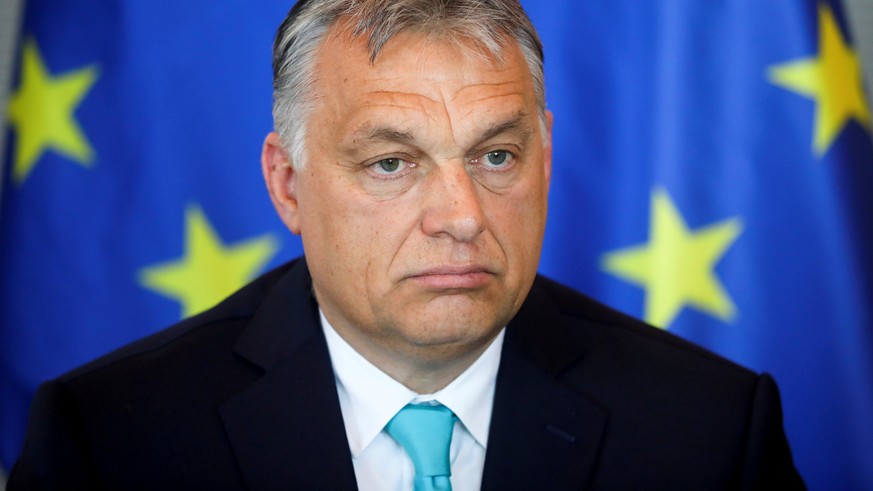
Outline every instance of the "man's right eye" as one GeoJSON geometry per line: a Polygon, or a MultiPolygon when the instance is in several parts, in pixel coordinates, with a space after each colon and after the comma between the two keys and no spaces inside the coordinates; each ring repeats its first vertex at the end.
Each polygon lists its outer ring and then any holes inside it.
{"type": "Polygon", "coordinates": [[[375,174],[380,175],[393,175],[415,166],[415,164],[399,158],[385,158],[387,159],[382,159],[370,165],[370,167],[375,174]]]}

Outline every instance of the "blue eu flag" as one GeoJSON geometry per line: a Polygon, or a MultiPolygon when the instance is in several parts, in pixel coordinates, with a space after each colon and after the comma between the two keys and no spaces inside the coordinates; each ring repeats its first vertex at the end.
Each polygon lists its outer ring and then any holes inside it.
{"type": "Polygon", "coordinates": [[[259,148],[271,126],[271,43],[277,25],[290,7],[288,1],[226,2],[31,0],[27,2],[8,114],[9,148],[5,159],[0,226],[0,457],[8,469],[20,451],[29,403],[37,385],[105,352],[212,305],[266,269],[300,253],[301,247],[275,216],[260,175],[259,148]]]}
{"type": "Polygon", "coordinates": [[[873,250],[873,154],[870,135],[870,114],[863,89],[861,68],[839,4],[825,1],[682,0],[534,1],[524,2],[546,45],[547,99],[554,114],[554,159],[549,222],[541,270],[616,307],[698,343],[754,369],[774,373],[782,390],[786,430],[798,468],[812,489],[870,489],[873,485],[873,250]]]}
{"type": "MultiPolygon", "coordinates": [[[[541,270],[614,306],[758,370],[774,373],[782,389],[786,429],[799,469],[812,489],[861,489],[873,487],[873,289],[873,148],[858,59],[839,4],[827,1],[689,0],[523,0],[545,43],[548,104],[555,115],[553,176],[549,220],[541,270]]],[[[300,253],[301,248],[277,220],[261,183],[258,156],[263,136],[270,130],[270,49],[273,33],[291,1],[236,2],[93,0],[86,2],[29,0],[8,119],[9,134],[0,220],[0,453],[8,467],[20,451],[29,400],[37,384],[124,343],[207,307],[263,270],[300,253]]]]}

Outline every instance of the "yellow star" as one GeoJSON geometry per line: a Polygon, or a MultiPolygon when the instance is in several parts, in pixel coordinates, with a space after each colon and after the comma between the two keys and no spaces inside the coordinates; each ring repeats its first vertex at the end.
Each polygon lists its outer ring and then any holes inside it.
{"type": "Polygon", "coordinates": [[[742,222],[735,217],[691,232],[665,190],[654,190],[650,215],[650,236],[648,244],[623,249],[606,254],[603,259],[603,268],[614,275],[644,288],[646,292],[644,315],[646,321],[658,327],[667,328],[686,304],[728,322],[735,316],[735,307],[714,271],[715,266],[742,231],[742,222]]]}
{"type": "Polygon", "coordinates": [[[769,71],[770,82],[815,100],[816,106],[815,124],[813,148],[817,156],[822,156],[829,148],[851,118],[869,129],[870,115],[863,89],[862,70],[856,53],[847,45],[831,10],[827,5],[819,5],[819,52],[817,57],[807,58],[771,67],[769,71]]]}
{"type": "Polygon", "coordinates": [[[223,245],[198,206],[189,206],[186,212],[186,250],[182,258],[145,268],[141,271],[140,282],[144,287],[179,301],[182,305],[182,316],[187,317],[208,309],[252,279],[269,261],[278,249],[277,240],[269,234],[227,247],[223,245]]]}
{"type": "Polygon", "coordinates": [[[35,166],[38,160],[47,149],[52,149],[86,167],[90,166],[94,157],[94,153],[86,137],[80,128],[73,114],[98,77],[97,68],[93,65],[53,77],[48,71],[33,39],[25,42],[23,46],[19,89],[10,100],[9,119],[17,134],[17,143],[13,171],[13,179],[18,184],[23,183],[35,166]]]}

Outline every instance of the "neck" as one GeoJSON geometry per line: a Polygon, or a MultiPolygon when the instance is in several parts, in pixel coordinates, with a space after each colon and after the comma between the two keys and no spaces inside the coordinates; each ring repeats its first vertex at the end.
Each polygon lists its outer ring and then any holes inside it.
{"type": "Polygon", "coordinates": [[[379,369],[411,390],[419,394],[432,394],[446,387],[472,365],[490,345],[500,331],[500,328],[474,345],[466,344],[459,346],[455,344],[416,346],[405,345],[395,346],[389,343],[374,343],[369,338],[361,339],[361,333],[353,329],[346,330],[334,326],[335,331],[358,353],[379,369]]]}
{"type": "MultiPolygon", "coordinates": [[[[378,361],[368,358],[369,361],[396,380],[411,390],[419,394],[432,394],[446,387],[472,365],[490,345],[494,338],[492,337],[473,351],[468,352],[461,356],[449,358],[429,359],[422,356],[404,360],[396,357],[389,357],[378,361]]],[[[430,352],[426,354],[434,356],[430,352]]]]}

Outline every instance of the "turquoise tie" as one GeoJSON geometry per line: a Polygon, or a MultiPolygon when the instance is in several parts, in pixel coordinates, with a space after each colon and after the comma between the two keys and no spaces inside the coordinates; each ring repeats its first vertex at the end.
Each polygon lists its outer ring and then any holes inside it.
{"type": "Polygon", "coordinates": [[[451,410],[442,405],[417,405],[409,404],[399,411],[385,427],[388,434],[403,446],[413,463],[415,470],[414,491],[451,491],[449,453],[455,417],[451,410]]]}

